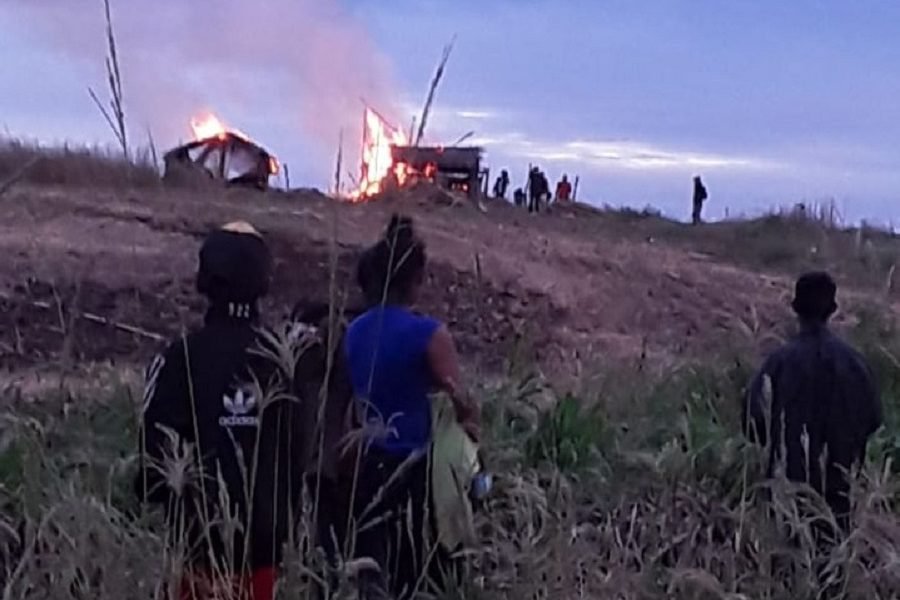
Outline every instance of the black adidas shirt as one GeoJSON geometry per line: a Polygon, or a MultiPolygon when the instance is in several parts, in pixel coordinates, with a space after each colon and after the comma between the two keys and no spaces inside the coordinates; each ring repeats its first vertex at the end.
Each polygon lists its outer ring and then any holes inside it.
{"type": "Polygon", "coordinates": [[[203,327],[175,341],[148,368],[142,429],[143,452],[136,490],[143,499],[165,506],[174,536],[185,536],[192,547],[192,563],[207,564],[207,555],[233,559],[219,567],[235,569],[267,567],[278,564],[295,512],[299,507],[311,425],[310,402],[296,396],[293,383],[272,355],[275,350],[242,313],[238,318],[210,311],[203,327]],[[174,439],[192,444],[194,459],[184,486],[179,484],[180,476],[167,475],[178,462],[172,457],[174,439]],[[204,534],[204,524],[221,522],[226,502],[228,513],[238,515],[243,531],[251,532],[248,541],[240,530],[230,537],[223,533],[225,528],[213,527],[211,535],[204,534]]]}

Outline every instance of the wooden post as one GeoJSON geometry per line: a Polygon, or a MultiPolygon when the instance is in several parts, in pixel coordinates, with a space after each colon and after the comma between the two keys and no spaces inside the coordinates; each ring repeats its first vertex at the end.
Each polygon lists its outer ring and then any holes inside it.
{"type": "Polygon", "coordinates": [[[572,201],[573,203],[577,201],[577,195],[579,186],[580,178],[577,174],[574,183],[572,197],[572,201]]]}
{"type": "Polygon", "coordinates": [[[528,169],[526,179],[526,183],[524,187],[524,191],[526,195],[526,203],[528,197],[530,186],[530,178],[533,167],[532,163],[528,163],[528,169]]]}
{"type": "Polygon", "coordinates": [[[340,196],[341,183],[342,167],[343,136],[343,129],[340,129],[339,134],[339,143],[336,161],[334,195],[336,198],[340,196]]]}
{"type": "Polygon", "coordinates": [[[285,190],[288,191],[290,190],[290,184],[289,165],[286,163],[283,164],[283,169],[285,185],[285,190]]]}

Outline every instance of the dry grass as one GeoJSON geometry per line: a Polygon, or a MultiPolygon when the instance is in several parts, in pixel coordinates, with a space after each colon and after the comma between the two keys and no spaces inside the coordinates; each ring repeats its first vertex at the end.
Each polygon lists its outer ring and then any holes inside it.
{"type": "MultiPolygon", "coordinates": [[[[487,462],[497,476],[495,491],[477,517],[483,546],[472,558],[462,583],[446,591],[441,598],[815,598],[825,581],[837,598],[893,599],[900,584],[896,562],[900,544],[900,525],[894,511],[900,498],[900,477],[893,471],[900,446],[896,428],[900,369],[884,342],[895,334],[888,324],[867,322],[855,332],[871,357],[886,394],[888,428],[871,444],[871,460],[854,491],[855,527],[827,554],[813,542],[812,517],[831,518],[819,501],[787,481],[764,481],[760,450],[746,444],[738,432],[738,398],[747,371],[726,364],[686,367],[651,381],[642,381],[638,373],[614,373],[582,391],[582,397],[560,398],[541,378],[509,379],[478,392],[486,408],[487,462]]],[[[4,391],[0,451],[5,554],[5,598],[163,598],[163,590],[176,583],[183,547],[165,543],[158,515],[142,513],[131,493],[138,424],[137,380],[132,372],[103,369],[90,373],[85,382],[37,392],[4,391]]],[[[303,598],[321,575],[322,557],[309,549],[309,505],[287,553],[281,597],[303,598]]],[[[349,563],[332,598],[352,598],[355,563],[349,563]]],[[[175,451],[166,467],[174,473],[190,471],[175,451]]]]}
{"type": "Polygon", "coordinates": [[[757,271],[794,275],[805,270],[828,269],[849,285],[893,293],[893,274],[900,257],[900,240],[892,231],[863,223],[857,226],[846,223],[833,203],[806,204],[802,211],[797,207],[772,210],[769,214],[756,218],[736,218],[695,227],[666,219],[652,209],[640,211],[629,209],[605,210],[598,221],[606,234],[676,246],[707,255],[717,260],[757,271]]]}
{"type": "Polygon", "coordinates": [[[21,183],[82,187],[160,186],[158,172],[147,152],[138,152],[133,161],[127,161],[117,152],[94,147],[76,147],[66,146],[49,148],[33,143],[20,140],[0,137],[0,182],[15,175],[26,165],[34,161],[21,178],[21,183]]]}
{"type": "MultiPolygon", "coordinates": [[[[827,586],[835,598],[895,599],[899,588],[900,524],[895,514],[900,496],[900,339],[894,325],[876,309],[864,314],[852,333],[874,366],[885,395],[886,426],[870,444],[869,463],[854,491],[854,528],[825,553],[813,541],[811,519],[831,517],[806,491],[783,480],[765,481],[761,476],[761,450],[748,445],[739,433],[739,398],[755,357],[740,354],[650,375],[642,362],[632,367],[605,367],[586,373],[575,395],[559,393],[513,355],[508,376],[476,390],[485,408],[486,463],[497,476],[495,491],[477,515],[482,546],[470,559],[465,577],[440,597],[445,599],[566,598],[662,599],[667,598],[772,599],[816,598],[827,586]]],[[[99,368],[48,387],[0,387],[0,584],[4,599],[164,598],[177,582],[184,550],[178,539],[167,542],[159,515],[138,507],[131,489],[138,441],[139,381],[129,369],[99,368]]],[[[637,228],[759,267],[794,270],[809,261],[801,251],[810,239],[820,240],[827,262],[849,269],[848,249],[863,250],[870,239],[876,252],[892,252],[892,239],[881,234],[845,232],[826,224],[788,216],[702,227],[703,235],[647,215],[608,215],[613,231],[627,221],[630,236],[637,228]],[[778,249],[777,240],[787,240],[783,256],[764,256],[778,249]],[[734,245],[737,232],[747,243],[734,245]]],[[[31,183],[114,186],[158,182],[154,171],[89,151],[59,150],[49,153],[12,141],[0,148],[0,179],[38,152],[43,159],[28,176],[31,183]]],[[[322,575],[322,556],[310,548],[311,516],[316,507],[307,505],[287,551],[280,598],[307,598],[322,575]]],[[[330,598],[352,598],[355,563],[344,564],[330,598]]],[[[190,463],[175,446],[166,468],[175,482],[190,471],[190,463]]],[[[759,336],[758,324],[747,330],[759,336]]]]}

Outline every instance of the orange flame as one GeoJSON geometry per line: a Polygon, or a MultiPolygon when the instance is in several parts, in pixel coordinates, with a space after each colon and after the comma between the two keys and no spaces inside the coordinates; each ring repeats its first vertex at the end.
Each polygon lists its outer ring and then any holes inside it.
{"type": "Polygon", "coordinates": [[[231,127],[226,127],[220,119],[211,113],[209,113],[199,118],[191,118],[191,126],[195,139],[199,141],[217,137],[221,139],[225,138],[226,134],[230,133],[250,142],[250,137],[238,130],[231,127]]]}
{"type": "MultiPolygon", "coordinates": [[[[365,127],[362,154],[362,167],[359,188],[350,196],[354,200],[359,200],[378,194],[382,189],[384,181],[391,171],[392,163],[391,146],[396,145],[402,146],[408,143],[406,135],[400,130],[393,128],[373,110],[366,108],[364,122],[365,127]]],[[[402,185],[406,178],[405,165],[399,164],[394,167],[394,173],[398,181],[402,185]]]]}
{"type": "MultiPolygon", "coordinates": [[[[191,126],[195,140],[200,141],[216,138],[222,140],[226,140],[226,135],[230,134],[244,140],[255,144],[248,135],[232,127],[226,126],[218,117],[211,113],[206,113],[204,116],[191,119],[191,126]]],[[[280,170],[280,164],[278,160],[275,156],[269,155],[268,160],[268,169],[269,175],[277,175],[280,170]]]]}

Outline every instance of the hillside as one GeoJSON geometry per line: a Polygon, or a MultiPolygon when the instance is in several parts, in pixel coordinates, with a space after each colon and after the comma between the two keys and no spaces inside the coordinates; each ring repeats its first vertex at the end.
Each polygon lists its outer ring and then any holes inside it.
{"type": "MultiPolygon", "coordinates": [[[[815,598],[822,574],[844,587],[838,598],[895,598],[900,581],[894,569],[900,537],[896,516],[898,502],[900,350],[894,316],[893,275],[899,244],[892,234],[842,229],[820,218],[775,215],[760,220],[686,226],[645,213],[568,206],[534,217],[505,204],[487,203],[485,212],[427,187],[360,205],[341,204],[313,191],[259,193],[208,188],[166,189],[147,176],[93,166],[90,171],[65,156],[0,195],[0,385],[5,405],[0,420],[0,578],[10,598],[141,598],[182,573],[151,513],[138,508],[132,489],[140,414],[140,370],[164,339],[199,321],[204,306],[193,287],[197,248],[207,231],[229,220],[246,219],[265,232],[277,260],[273,293],[266,303],[270,322],[285,317],[296,303],[328,300],[357,304],[352,274],[359,251],[378,237],[392,212],[411,214],[428,246],[431,265],[420,308],[446,319],[463,352],[467,384],[484,409],[483,451],[495,481],[492,494],[477,512],[479,542],[468,562],[468,576],[441,598],[496,600],[514,598],[815,598]],[[869,443],[869,464],[854,491],[854,527],[831,554],[822,554],[810,530],[809,501],[797,486],[763,477],[767,457],[741,435],[738,401],[759,354],[791,327],[787,302],[795,273],[824,266],[836,274],[842,286],[839,320],[873,365],[885,406],[885,425],[869,443]]],[[[322,563],[311,547],[309,512],[284,564],[284,593],[301,598],[322,563]]],[[[351,573],[331,598],[354,598],[351,573]]]]}
{"type": "Polygon", "coordinates": [[[337,288],[350,304],[357,302],[352,275],[355,256],[377,237],[393,211],[411,214],[428,245],[431,268],[421,307],[447,320],[470,364],[496,371],[516,348],[524,348],[546,372],[565,378],[596,362],[647,360],[649,364],[667,365],[732,348],[755,346],[782,328],[792,274],[826,261],[849,287],[843,295],[849,308],[880,297],[890,264],[883,264],[892,246],[880,243],[876,265],[832,260],[844,242],[853,260],[853,234],[830,230],[815,222],[781,219],[693,228],[645,215],[567,207],[534,217],[505,204],[490,203],[484,214],[465,202],[450,205],[442,194],[426,189],[359,205],[337,203],[316,192],[262,193],[236,190],[169,190],[156,187],[97,187],[19,186],[0,198],[0,250],[6,258],[0,266],[0,299],[3,303],[0,360],[5,367],[38,366],[49,359],[143,361],[158,344],[155,335],[168,336],[197,320],[202,307],[193,291],[196,250],[205,232],[227,220],[246,219],[264,231],[278,260],[269,313],[274,319],[287,315],[296,302],[328,299],[332,240],[337,254],[337,288]],[[809,236],[824,249],[805,256],[809,236]],[[148,334],[134,333],[103,324],[104,319],[148,334]],[[86,312],[91,320],[72,317],[86,312]]]}

